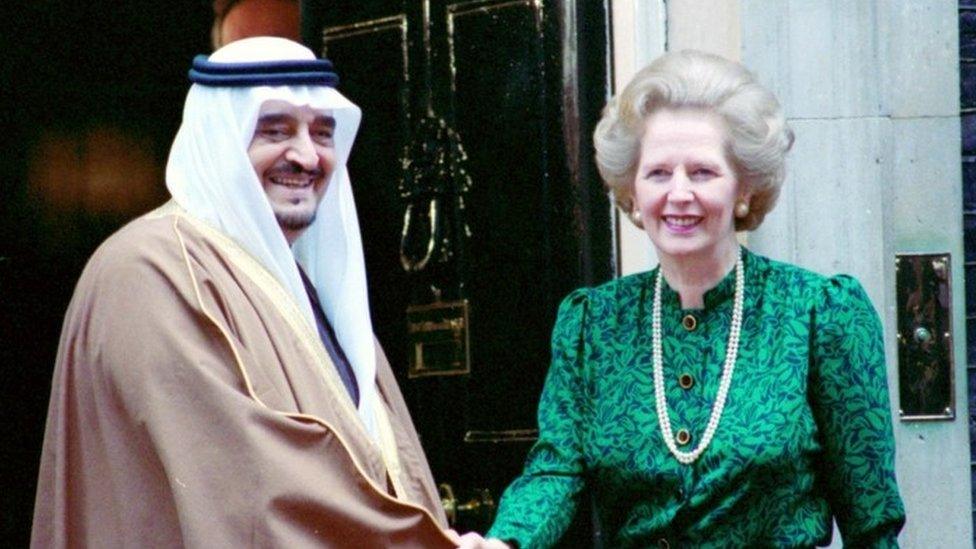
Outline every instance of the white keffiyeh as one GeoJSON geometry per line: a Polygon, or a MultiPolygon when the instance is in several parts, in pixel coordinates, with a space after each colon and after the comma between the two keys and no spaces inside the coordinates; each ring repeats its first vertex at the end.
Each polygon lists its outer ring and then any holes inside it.
{"type": "MultiPolygon", "coordinates": [[[[316,321],[294,261],[298,260],[318,291],[321,303],[355,375],[360,392],[358,413],[368,433],[377,441],[378,433],[373,409],[377,404],[375,350],[368,304],[364,261],[358,220],[346,164],[360,122],[361,110],[332,87],[318,86],[211,87],[193,83],[186,99],[182,123],[171,150],[166,171],[166,182],[173,199],[185,210],[228,235],[263,264],[292,296],[314,331],[316,321]],[[335,137],[336,166],[318,210],[314,224],[289,248],[247,154],[261,105],[267,100],[283,100],[293,104],[331,112],[336,121],[335,137]]],[[[310,49],[283,38],[259,37],[236,41],[214,52],[208,60],[223,63],[316,59],[310,49]]]]}

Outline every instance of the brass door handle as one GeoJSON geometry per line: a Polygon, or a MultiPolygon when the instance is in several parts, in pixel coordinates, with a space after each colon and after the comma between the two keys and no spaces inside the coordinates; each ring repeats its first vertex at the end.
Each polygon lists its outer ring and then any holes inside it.
{"type": "Polygon", "coordinates": [[[486,515],[489,521],[491,519],[495,509],[495,503],[489,489],[481,489],[475,490],[471,498],[463,503],[459,503],[450,484],[446,483],[442,483],[438,486],[442,504],[450,525],[456,525],[459,513],[465,515],[475,515],[479,516],[486,515]]]}
{"type": "Polygon", "coordinates": [[[453,489],[451,485],[447,483],[441,483],[438,487],[439,493],[441,498],[441,502],[447,516],[448,523],[452,526],[456,524],[457,508],[457,501],[454,495],[453,489]]]}

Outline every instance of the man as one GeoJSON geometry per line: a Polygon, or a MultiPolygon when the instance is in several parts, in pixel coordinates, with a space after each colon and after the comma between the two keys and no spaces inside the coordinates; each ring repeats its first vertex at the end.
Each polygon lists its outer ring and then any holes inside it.
{"type": "Polygon", "coordinates": [[[368,308],[362,248],[346,163],[360,119],[360,110],[334,89],[336,78],[328,62],[317,60],[309,49],[284,39],[263,37],[240,40],[194,62],[183,122],[173,145],[165,174],[172,201],[121,229],[95,252],[81,278],[66,317],[55,370],[33,525],[32,546],[147,547],[452,547],[430,472],[391,370],[374,338],[368,308]]]}

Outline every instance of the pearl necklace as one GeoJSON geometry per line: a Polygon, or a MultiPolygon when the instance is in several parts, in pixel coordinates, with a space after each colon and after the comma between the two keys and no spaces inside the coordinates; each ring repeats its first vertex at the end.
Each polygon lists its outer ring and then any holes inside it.
{"type": "Polygon", "coordinates": [[[678,449],[675,443],[665,395],[661,337],[661,301],[662,275],[660,267],[655,285],[652,315],[652,337],[653,371],[656,406],[661,433],[668,448],[678,461],[684,464],[693,463],[705,450],[710,443],[717,429],[723,412],[737,359],[744,298],[744,283],[742,255],[740,250],[737,262],[733,312],[724,366],[719,388],[713,406],[710,418],[699,445],[690,453],[678,449]]]}

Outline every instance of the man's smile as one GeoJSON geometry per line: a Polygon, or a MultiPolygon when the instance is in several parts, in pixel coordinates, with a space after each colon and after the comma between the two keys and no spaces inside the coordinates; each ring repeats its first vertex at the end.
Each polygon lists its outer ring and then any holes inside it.
{"type": "Polygon", "coordinates": [[[308,174],[289,174],[287,175],[271,175],[267,178],[274,184],[294,188],[304,188],[313,185],[318,178],[319,177],[308,174]]]}

